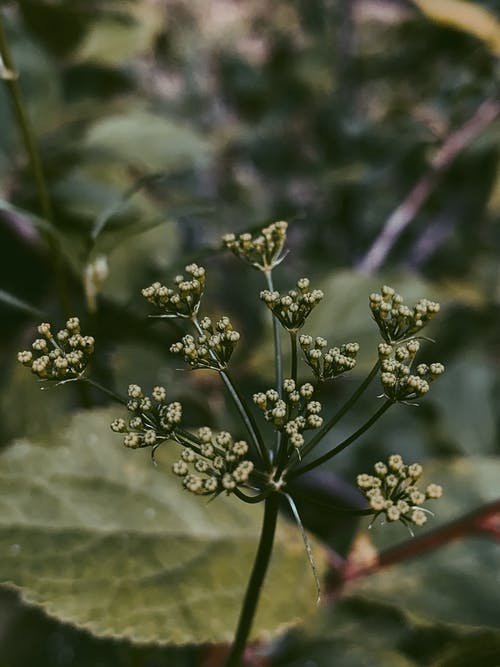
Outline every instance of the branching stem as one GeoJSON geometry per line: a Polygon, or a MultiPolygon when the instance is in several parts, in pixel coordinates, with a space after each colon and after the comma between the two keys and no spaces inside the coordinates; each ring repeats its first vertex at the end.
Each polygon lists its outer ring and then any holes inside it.
{"type": "Polygon", "coordinates": [[[387,399],[384,403],[363,425],[347,438],[332,449],[308,464],[289,473],[287,477],[291,480],[317,467],[337,455],[356,440],[363,434],[393,405],[394,401],[391,399],[387,399]]]}
{"type": "Polygon", "coordinates": [[[352,395],[336,413],[323,426],[316,434],[301,450],[301,454],[302,460],[310,452],[351,408],[357,401],[367,388],[377,373],[379,368],[379,362],[377,361],[366,378],[352,395]]]}
{"type": "Polygon", "coordinates": [[[111,390],[102,385],[96,381],[88,377],[85,377],[81,380],[91,385],[114,400],[122,405],[127,405],[127,400],[123,397],[111,390]]]}
{"type": "MultiPolygon", "coordinates": [[[[220,369],[218,371],[229,392],[234,404],[238,411],[245,425],[253,444],[260,455],[262,462],[267,469],[271,469],[271,463],[269,453],[265,445],[261,434],[254,417],[247,405],[242,395],[240,394],[227,371],[220,369]]],[[[205,335],[195,315],[192,320],[195,327],[200,336],[205,335]]],[[[211,355],[216,361],[217,359],[212,351],[211,355]]]]}

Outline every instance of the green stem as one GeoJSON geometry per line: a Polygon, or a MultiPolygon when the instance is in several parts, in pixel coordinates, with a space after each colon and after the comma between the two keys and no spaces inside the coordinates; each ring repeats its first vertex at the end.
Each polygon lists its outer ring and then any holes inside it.
{"type": "Polygon", "coordinates": [[[239,619],[234,641],[224,667],[239,667],[255,615],[260,594],[271,557],[278,514],[279,500],[278,494],[274,493],[265,500],[264,515],[259,544],[250,578],[247,587],[244,600],[239,619]]]}
{"type": "Polygon", "coordinates": [[[127,400],[123,397],[92,379],[87,377],[83,377],[82,381],[93,386],[97,389],[111,398],[115,401],[123,405],[127,406],[127,400]]]}
{"type": "MultiPolygon", "coordinates": [[[[5,80],[5,84],[9,92],[14,113],[29,160],[34,179],[41,214],[43,218],[53,225],[53,213],[40,158],[33,132],[21,94],[16,75],[15,70],[1,16],[0,13],[0,54],[4,67],[12,73],[12,77],[5,80]]],[[[51,254],[59,299],[64,313],[69,317],[71,313],[70,302],[63,273],[61,252],[59,244],[52,233],[47,233],[46,240],[51,254]]]]}
{"type": "Polygon", "coordinates": [[[351,408],[357,401],[367,388],[377,373],[379,368],[379,362],[377,361],[366,378],[352,395],[336,413],[331,418],[301,450],[301,454],[302,460],[309,453],[351,408]]]}
{"type": "MultiPolygon", "coordinates": [[[[275,358],[275,380],[276,390],[281,398],[282,394],[282,382],[283,378],[282,363],[281,338],[280,337],[280,324],[277,318],[273,314],[272,317],[274,342],[275,358]]],[[[271,268],[265,274],[267,284],[269,291],[274,292],[274,287],[271,268]]]]}
{"type": "MultiPolygon", "coordinates": [[[[275,366],[275,382],[276,390],[280,398],[282,397],[283,388],[282,386],[283,380],[282,355],[280,329],[280,324],[278,318],[271,314],[273,331],[275,366]]],[[[283,450],[287,445],[283,443],[282,433],[277,429],[275,433],[275,442],[274,457],[278,462],[283,458],[284,454],[283,450]]],[[[274,292],[274,285],[272,275],[272,268],[269,268],[265,273],[268,290],[274,292]]]]}
{"type": "MultiPolygon", "coordinates": [[[[271,466],[269,452],[266,447],[253,415],[242,396],[238,391],[227,371],[220,369],[218,371],[244,423],[252,441],[255,447],[261,456],[262,462],[269,470],[271,466]]],[[[200,336],[205,335],[195,315],[192,320],[195,327],[200,336]]],[[[211,357],[218,362],[218,359],[211,350],[211,357]]]]}
{"type": "MultiPolygon", "coordinates": [[[[277,438],[277,447],[276,468],[275,479],[279,479],[288,462],[288,445],[289,439],[287,435],[278,431],[279,438],[277,438]]],[[[297,380],[297,333],[290,331],[291,355],[291,374],[290,376],[296,384],[297,380]]]]}
{"type": "Polygon", "coordinates": [[[294,331],[290,331],[291,355],[291,377],[296,384],[297,381],[297,333],[294,331]]]}
{"type": "Polygon", "coordinates": [[[383,415],[394,402],[392,399],[387,399],[384,403],[360,428],[334,448],[306,465],[289,473],[287,478],[291,480],[317,467],[338,454],[360,437],[364,433],[383,415]]]}
{"type": "Polygon", "coordinates": [[[237,487],[233,491],[234,495],[244,502],[248,503],[253,504],[259,503],[268,498],[271,493],[273,493],[273,489],[268,489],[258,494],[253,495],[249,495],[245,493],[237,487]]]}
{"type": "Polygon", "coordinates": [[[265,445],[261,434],[254,417],[247,405],[242,395],[240,394],[227,371],[220,370],[219,373],[227,388],[253,442],[260,454],[263,463],[269,470],[271,467],[271,462],[269,452],[265,445]]]}

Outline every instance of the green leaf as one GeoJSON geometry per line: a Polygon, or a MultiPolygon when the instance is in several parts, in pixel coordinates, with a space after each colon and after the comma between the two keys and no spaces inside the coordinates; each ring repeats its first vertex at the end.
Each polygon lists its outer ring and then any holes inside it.
{"type": "Polygon", "coordinates": [[[413,0],[418,7],[432,20],[465,32],[485,42],[489,49],[496,55],[500,55],[500,22],[493,13],[476,3],[463,0],[413,0]]]}
{"type": "Polygon", "coordinates": [[[459,451],[465,454],[493,454],[496,450],[496,404],[494,393],[496,374],[489,359],[481,354],[475,353],[461,358],[448,368],[442,379],[433,388],[432,399],[439,409],[439,427],[441,437],[445,437],[456,446],[459,451]]]}
{"type": "Polygon", "coordinates": [[[20,217],[28,224],[32,226],[36,229],[55,237],[57,233],[53,226],[47,221],[28,211],[12,204],[8,201],[0,197],[0,212],[2,211],[13,214],[20,217]]]}
{"type": "Polygon", "coordinates": [[[401,641],[411,630],[411,622],[395,608],[361,600],[339,601],[322,610],[302,631],[289,636],[282,655],[272,662],[277,667],[302,667],[312,665],[319,667],[392,667],[409,667],[416,664],[407,658],[399,648],[401,641]]]}
{"type": "MultiPolygon", "coordinates": [[[[124,637],[137,642],[193,643],[229,641],[232,637],[255,552],[262,511],[261,506],[248,506],[231,498],[221,497],[209,504],[185,491],[169,469],[173,442],[159,453],[159,469],[154,468],[146,451],[130,452],[122,447],[119,439],[109,430],[110,412],[100,411],[77,414],[66,427],[56,430],[45,442],[16,441],[0,460],[0,542],[3,581],[19,588],[25,601],[42,606],[49,614],[103,636],[124,637]]],[[[299,534],[289,526],[281,526],[254,630],[254,636],[273,633],[282,625],[295,622],[315,606],[314,583],[299,534]]],[[[316,547],[316,558],[321,562],[321,554],[316,547]]]]}
{"type": "Polygon", "coordinates": [[[403,667],[427,665],[434,667],[469,667],[474,664],[483,667],[497,667],[500,631],[451,625],[441,622],[428,623],[419,621],[406,614],[396,606],[353,597],[340,600],[324,609],[301,630],[291,632],[282,644],[280,654],[273,657],[273,667],[302,667],[310,665],[317,667],[403,667]]]}
{"type": "Polygon", "coordinates": [[[89,131],[86,138],[87,148],[108,152],[119,162],[133,165],[136,170],[141,169],[148,171],[165,171],[169,169],[203,166],[207,163],[209,148],[207,140],[190,127],[143,110],[129,110],[126,114],[110,116],[96,123],[89,131]]]}
{"type": "Polygon", "coordinates": [[[75,54],[75,60],[96,62],[110,66],[121,66],[125,63],[135,59],[151,50],[153,46],[155,38],[161,30],[165,18],[160,5],[139,3],[135,7],[132,3],[125,9],[122,3],[116,7],[120,11],[111,14],[100,16],[88,32],[84,40],[79,46],[75,54]]]}
{"type": "MultiPolygon", "coordinates": [[[[0,395],[0,412],[2,416],[2,435],[7,443],[11,438],[28,437],[37,437],[42,433],[48,432],[56,419],[60,419],[72,407],[78,389],[76,383],[71,383],[64,388],[51,386],[46,390],[42,391],[41,386],[48,387],[35,378],[33,374],[16,360],[15,354],[12,354],[11,363],[6,373],[7,380],[0,395]]],[[[23,349],[21,344],[19,350],[23,349]]]]}
{"type": "Polygon", "coordinates": [[[494,635],[490,633],[478,633],[477,635],[464,637],[457,640],[446,650],[442,654],[437,661],[432,663],[432,667],[470,667],[470,665],[479,665],[482,667],[498,667],[500,652],[500,633],[494,635]]]}

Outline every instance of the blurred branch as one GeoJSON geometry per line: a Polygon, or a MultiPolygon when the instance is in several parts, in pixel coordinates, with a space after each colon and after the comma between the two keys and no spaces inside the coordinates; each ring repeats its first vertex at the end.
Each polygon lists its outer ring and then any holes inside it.
{"type": "Polygon", "coordinates": [[[488,99],[481,104],[471,118],[460,128],[449,136],[431,160],[431,169],[415,185],[404,200],[388,218],[381,232],[365,255],[358,264],[358,269],[363,273],[370,274],[378,270],[384,262],[387,256],[401,234],[418,213],[429,196],[435,188],[440,174],[449,166],[462,150],[468,146],[495,120],[500,113],[500,101],[496,99],[488,99]]]}
{"type": "MultiPolygon", "coordinates": [[[[25,148],[27,153],[34,178],[41,216],[48,222],[53,224],[53,212],[48,192],[41,162],[35,139],[25,106],[23,102],[18,82],[18,78],[11,55],[7,37],[3,25],[2,16],[0,12],[0,61],[2,77],[9,93],[14,113],[25,148]]],[[[69,297],[62,270],[62,257],[58,240],[50,233],[44,233],[52,258],[59,299],[64,312],[68,317],[71,313],[69,297]]]]}
{"type": "Polygon", "coordinates": [[[472,512],[463,516],[419,537],[413,538],[401,544],[381,552],[375,560],[370,564],[359,566],[346,564],[341,581],[345,582],[372,574],[382,569],[404,561],[445,545],[450,542],[470,535],[485,534],[493,539],[500,540],[500,499],[481,506],[472,512]]]}

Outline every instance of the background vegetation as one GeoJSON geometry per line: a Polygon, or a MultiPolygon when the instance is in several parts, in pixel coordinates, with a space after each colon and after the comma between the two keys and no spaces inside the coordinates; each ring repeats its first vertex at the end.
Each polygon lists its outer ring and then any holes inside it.
{"type": "MultiPolygon", "coordinates": [[[[356,474],[393,451],[430,465],[432,480],[443,484],[446,496],[434,527],[498,499],[500,319],[500,144],[499,103],[500,2],[442,0],[272,0],[84,0],[2,0],[0,12],[48,184],[53,213],[41,210],[27,153],[11,105],[6,67],[0,94],[0,197],[1,441],[6,457],[0,467],[0,532],[3,551],[0,578],[11,580],[12,563],[19,563],[18,581],[29,589],[40,562],[20,559],[12,531],[23,529],[33,550],[42,521],[36,511],[40,488],[54,482],[42,461],[8,443],[22,438],[60,448],[65,414],[106,403],[102,396],[68,387],[42,392],[29,374],[14,361],[16,350],[26,348],[40,319],[63,323],[68,305],[97,339],[95,377],[122,392],[130,380],[149,387],[160,381],[188,407],[190,422],[238,428],[216,377],[208,373],[178,373],[167,351],[179,331],[150,321],[139,288],[176,274],[188,260],[203,261],[210,275],[206,301],[213,314],[229,313],[243,335],[234,370],[246,392],[255,391],[270,379],[268,316],[256,297],[261,280],[220,250],[220,234],[288,219],[290,255],[277,276],[281,289],[305,274],[326,292],[325,302],[311,320],[308,331],[337,343],[356,339],[363,345],[355,377],[334,383],[322,401],[333,405],[347,395],[373,363],[376,335],[366,296],[386,281],[408,298],[424,296],[441,301],[444,310],[429,332],[438,341],[427,354],[446,363],[447,372],[418,409],[398,407],[356,446],[346,451],[324,475],[311,478],[300,506],[308,527],[342,558],[366,562],[375,546],[367,537],[355,538],[361,526],[346,516],[339,520],[316,503],[327,500],[355,507],[359,500],[351,486],[356,474]],[[105,256],[110,272],[96,300],[88,283],[88,266],[105,256]]],[[[498,574],[498,513],[487,522],[466,524],[460,539],[348,585],[339,601],[332,564],[328,599],[306,627],[285,632],[257,648],[277,667],[498,665],[500,661],[498,574]]],[[[4,667],[159,666],[217,665],[222,658],[212,646],[170,648],[94,636],[25,605],[11,589],[0,596],[0,665],[4,667]]],[[[146,465],[145,456],[121,450],[118,439],[105,435],[102,450],[103,476],[118,465],[146,465]]],[[[376,387],[331,436],[337,442],[360,423],[378,392],[376,387]]],[[[373,530],[377,549],[408,539],[396,526],[373,530]]],[[[103,560],[85,561],[91,574],[114,569],[112,549],[103,560]]],[[[65,594],[84,605],[77,569],[65,594]]],[[[48,547],[63,552],[67,543],[60,536],[48,547]]],[[[83,508],[87,495],[67,500],[83,508]]],[[[74,457],[85,439],[76,433],[74,457]]],[[[62,564],[56,563],[46,571],[47,581],[62,564]]],[[[84,520],[99,523],[99,511],[84,520]]],[[[158,540],[166,527],[156,521],[158,540]]],[[[123,532],[134,529],[124,518],[123,532]]],[[[57,485],[54,497],[66,498],[57,485]]]]}

